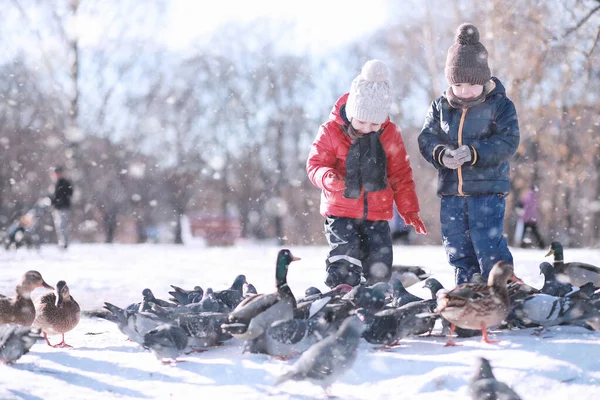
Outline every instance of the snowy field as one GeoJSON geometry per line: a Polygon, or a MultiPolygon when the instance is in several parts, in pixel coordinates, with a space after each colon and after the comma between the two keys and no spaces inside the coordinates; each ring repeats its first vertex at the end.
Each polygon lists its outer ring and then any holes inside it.
{"type": "MultiPolygon", "coordinates": [[[[80,323],[65,339],[74,349],[53,349],[40,342],[12,366],[0,365],[0,399],[182,399],[187,398],[290,399],[324,398],[323,390],[306,382],[288,382],[276,388],[271,384],[293,361],[277,361],[266,355],[242,354],[241,343],[234,339],[208,352],[181,357],[186,361],[173,366],[160,364],[152,353],[125,339],[114,324],[103,320],[83,318],[80,323]]],[[[403,340],[401,347],[385,351],[372,350],[374,346],[362,341],[354,368],[332,387],[332,393],[343,399],[418,399],[469,399],[467,385],[476,355],[490,359],[496,377],[512,386],[523,399],[600,399],[600,332],[593,332],[577,327],[556,327],[540,337],[532,335],[532,330],[493,332],[492,337],[502,341],[498,344],[483,344],[478,337],[458,340],[462,347],[444,348],[445,338],[417,337],[403,340]]],[[[47,282],[54,286],[58,280],[66,280],[73,296],[84,310],[99,309],[106,300],[122,307],[141,299],[141,291],[147,287],[152,289],[157,297],[167,299],[171,284],[190,289],[196,285],[218,289],[229,287],[237,274],[242,273],[262,292],[274,291],[274,266],[278,248],[270,245],[242,245],[231,248],[209,248],[162,245],[75,245],[64,253],[50,245],[40,251],[0,252],[0,293],[12,296],[17,282],[25,271],[32,269],[40,271],[47,282]]],[[[292,247],[291,252],[303,260],[291,264],[287,281],[298,298],[309,285],[323,289],[325,247],[292,247]]],[[[395,264],[424,266],[447,287],[452,287],[453,276],[441,246],[395,246],[395,264]]],[[[552,260],[544,258],[545,251],[513,249],[516,274],[534,287],[541,287],[543,280],[538,268],[539,262],[552,260]]],[[[600,266],[600,250],[566,249],[565,261],[583,261],[600,266]]],[[[428,297],[429,291],[416,284],[408,289],[415,294],[428,297]]],[[[61,337],[50,337],[51,341],[59,341],[61,337]]]]}

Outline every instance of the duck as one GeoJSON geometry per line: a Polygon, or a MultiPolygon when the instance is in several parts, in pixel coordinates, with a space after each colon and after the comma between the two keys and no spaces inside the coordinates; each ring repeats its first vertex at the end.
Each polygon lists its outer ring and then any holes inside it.
{"type": "Polygon", "coordinates": [[[600,287],[600,268],[590,264],[579,262],[574,262],[564,263],[563,248],[561,242],[555,241],[551,243],[550,248],[546,256],[554,255],[554,259],[553,266],[559,281],[563,275],[566,281],[574,286],[582,286],[591,281],[595,287],[600,287]]]}
{"type": "Polygon", "coordinates": [[[512,263],[505,261],[499,261],[492,268],[489,275],[487,285],[468,283],[461,284],[449,291],[441,292],[438,296],[437,307],[434,312],[440,313],[442,317],[451,323],[449,338],[445,346],[457,346],[452,336],[456,326],[468,329],[480,329],[483,336],[482,340],[487,343],[496,343],[487,337],[487,327],[499,324],[508,314],[510,305],[507,284],[507,280],[521,281],[515,277],[512,263]]]}
{"type": "Polygon", "coordinates": [[[53,347],[68,348],[73,347],[65,343],[65,334],[75,328],[78,324],[80,320],[80,306],[71,295],[69,288],[63,279],[56,284],[56,292],[49,292],[37,298],[35,304],[36,314],[33,326],[41,329],[44,338],[49,346],[53,347]],[[53,345],[48,341],[48,335],[58,335],[62,335],[62,340],[60,343],[53,345]]]}
{"type": "Polygon", "coordinates": [[[29,326],[24,326],[16,324],[5,324],[0,326],[0,363],[5,364],[13,364],[23,355],[28,353],[31,348],[41,337],[38,330],[29,326]]]}
{"type": "Polygon", "coordinates": [[[11,298],[0,295],[0,324],[18,324],[24,326],[31,326],[35,319],[35,306],[31,298],[31,292],[40,286],[49,289],[55,289],[45,282],[40,272],[33,270],[28,270],[22,277],[19,283],[15,288],[16,296],[11,298]]]}
{"type": "Polygon", "coordinates": [[[431,276],[426,270],[419,266],[392,265],[392,271],[391,278],[396,278],[400,280],[405,288],[409,287],[415,284],[425,280],[431,276]]]}
{"type": "Polygon", "coordinates": [[[266,294],[262,293],[250,296],[241,301],[228,316],[228,323],[222,325],[222,329],[238,339],[243,340],[250,340],[255,338],[262,334],[274,321],[293,319],[296,306],[296,301],[293,293],[289,287],[287,281],[288,268],[291,263],[300,259],[299,257],[295,257],[289,249],[283,249],[278,252],[276,263],[276,270],[275,277],[277,290],[273,293],[266,294]]]}

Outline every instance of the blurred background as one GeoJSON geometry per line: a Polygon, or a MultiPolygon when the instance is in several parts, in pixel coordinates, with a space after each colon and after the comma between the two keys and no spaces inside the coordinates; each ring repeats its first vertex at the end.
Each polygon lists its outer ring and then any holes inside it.
{"type": "MultiPolygon", "coordinates": [[[[454,41],[455,28],[464,21],[478,25],[492,72],[506,86],[509,97],[515,102],[520,120],[521,145],[512,162],[512,194],[508,197],[505,230],[512,242],[518,218],[517,206],[520,193],[535,184],[539,199],[539,230],[547,241],[556,239],[572,247],[600,247],[600,0],[490,1],[465,0],[401,1],[304,1],[301,5],[277,1],[110,0],[0,0],[0,225],[4,230],[48,194],[52,186],[48,171],[61,164],[74,185],[72,232],[74,241],[120,243],[205,241],[210,245],[230,245],[239,240],[266,240],[286,244],[325,244],[319,207],[320,191],[311,185],[305,173],[306,156],[320,124],[326,121],[335,100],[346,91],[366,60],[379,58],[389,65],[396,96],[391,118],[401,129],[410,156],[424,220],[430,234],[412,238],[411,244],[440,244],[439,200],[436,196],[436,170],[419,155],[417,140],[429,104],[448,87],[443,73],[447,49],[454,41]]],[[[44,223],[44,241],[55,241],[50,219],[44,223]]]]}

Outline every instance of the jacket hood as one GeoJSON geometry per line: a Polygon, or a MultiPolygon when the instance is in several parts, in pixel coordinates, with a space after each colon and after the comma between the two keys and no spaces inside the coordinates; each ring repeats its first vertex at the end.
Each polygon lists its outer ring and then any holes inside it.
{"type": "MultiPolygon", "coordinates": [[[[350,124],[345,114],[344,109],[348,99],[349,93],[346,93],[337,100],[332,109],[329,116],[329,120],[334,121],[340,125],[346,126],[350,124]]],[[[388,116],[385,121],[382,125],[382,128],[386,126],[390,121],[390,117],[388,116]]]]}

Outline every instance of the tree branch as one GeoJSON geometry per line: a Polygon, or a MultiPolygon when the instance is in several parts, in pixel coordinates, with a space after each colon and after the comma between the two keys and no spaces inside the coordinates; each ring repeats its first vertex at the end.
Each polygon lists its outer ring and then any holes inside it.
{"type": "Polygon", "coordinates": [[[573,27],[567,30],[563,36],[563,38],[569,35],[580,28],[583,24],[585,24],[590,17],[599,10],[600,10],[600,5],[593,9],[573,27]]]}

